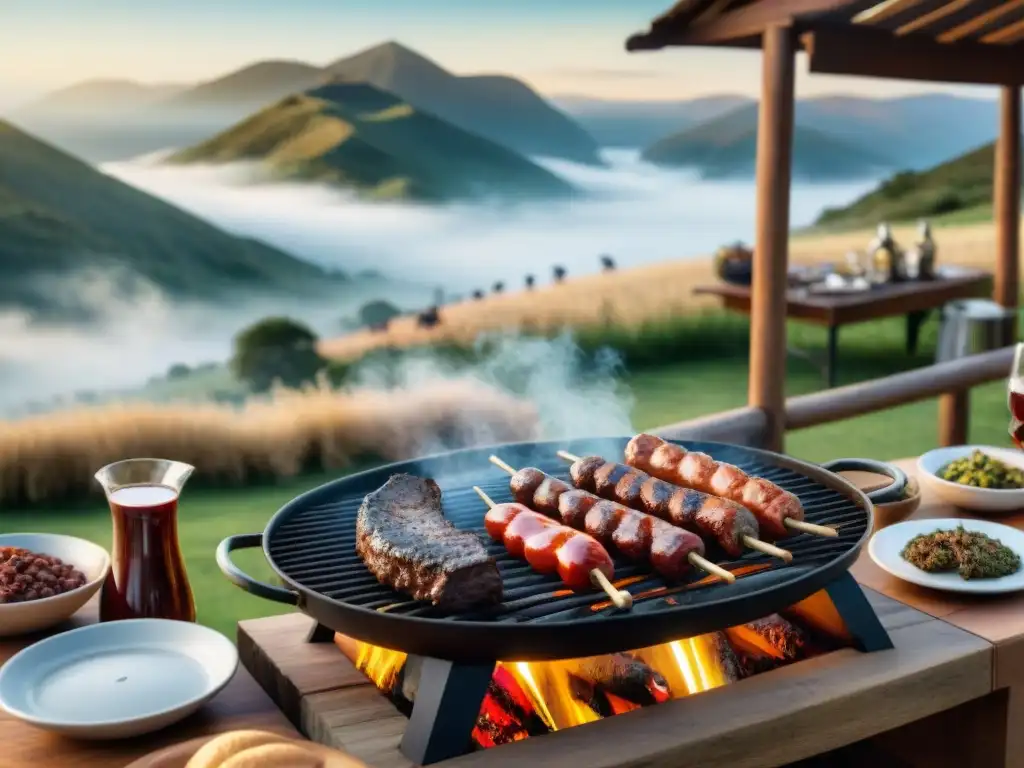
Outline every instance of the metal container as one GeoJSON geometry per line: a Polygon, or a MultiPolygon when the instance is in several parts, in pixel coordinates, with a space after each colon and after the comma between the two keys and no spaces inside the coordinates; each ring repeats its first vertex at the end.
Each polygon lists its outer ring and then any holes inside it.
{"type": "Polygon", "coordinates": [[[1013,343],[1013,330],[1017,315],[993,301],[984,299],[972,299],[948,303],[943,309],[943,316],[936,353],[936,362],[944,362],[1004,347],[1013,343]]]}

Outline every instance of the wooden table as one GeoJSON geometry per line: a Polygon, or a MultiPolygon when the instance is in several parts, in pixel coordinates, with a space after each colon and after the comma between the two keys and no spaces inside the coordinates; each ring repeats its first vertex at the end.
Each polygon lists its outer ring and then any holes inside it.
{"type": "MultiPolygon", "coordinates": [[[[292,736],[298,736],[294,728],[241,664],[236,674],[225,690],[197,714],[160,732],[125,741],[95,742],[76,741],[51,734],[22,723],[0,711],[0,765],[4,768],[64,768],[122,768],[134,760],[156,750],[203,735],[248,728],[276,731],[292,736]]],[[[23,638],[0,639],[0,664],[31,643],[40,640],[42,635],[23,638]]],[[[64,631],[95,622],[99,616],[95,600],[87,606],[70,622],[54,631],[64,631]]]]}
{"type": "MultiPolygon", "coordinates": [[[[993,716],[999,718],[1004,737],[1000,755],[1005,761],[997,764],[1014,768],[1024,767],[1024,592],[1005,596],[982,597],[940,592],[912,585],[894,577],[877,567],[867,554],[863,553],[851,571],[859,583],[954,626],[965,630],[989,643],[993,650],[993,689],[999,703],[993,716]]],[[[910,519],[944,518],[979,519],[978,516],[943,502],[925,491],[921,506],[910,519]]],[[[1024,530],[1024,511],[989,519],[1024,530]]],[[[909,474],[916,474],[916,458],[895,462],[909,474]]]]}
{"type": "MultiPolygon", "coordinates": [[[[834,387],[836,380],[836,365],[839,327],[893,316],[906,315],[907,331],[906,341],[908,354],[915,353],[920,328],[930,312],[954,300],[991,296],[993,276],[988,272],[971,269],[957,269],[936,280],[888,284],[860,293],[848,295],[815,295],[802,288],[795,288],[787,292],[787,317],[826,326],[828,333],[824,378],[828,387],[834,387]]],[[[694,288],[694,294],[719,296],[724,308],[750,315],[752,287],[723,283],[694,288]]]]}

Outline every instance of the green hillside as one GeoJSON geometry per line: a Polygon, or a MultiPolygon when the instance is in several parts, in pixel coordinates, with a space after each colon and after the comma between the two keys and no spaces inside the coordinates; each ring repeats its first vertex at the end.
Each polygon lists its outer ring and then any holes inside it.
{"type": "Polygon", "coordinates": [[[124,275],[147,278],[176,298],[215,299],[232,289],[270,291],[307,291],[327,277],[322,270],[260,242],[233,236],[179,209],[100,172],[85,163],[38,140],[10,124],[0,120],[0,305],[21,306],[45,315],[72,309],[75,297],[61,297],[37,281],[46,275],[66,276],[76,270],[107,267],[119,268],[124,275]]]}
{"type": "Polygon", "coordinates": [[[824,226],[837,227],[873,225],[880,221],[898,222],[924,218],[955,216],[961,218],[986,215],[992,200],[994,168],[994,142],[923,172],[902,171],[885,180],[874,190],[845,207],[826,209],[815,224],[824,226]]]}
{"type": "Polygon", "coordinates": [[[429,113],[420,111],[395,96],[369,85],[357,83],[332,83],[300,95],[290,96],[203,143],[171,156],[170,163],[220,163],[243,160],[260,162],[273,177],[322,181],[357,191],[363,196],[381,199],[408,199],[437,202],[485,197],[528,198],[571,194],[572,186],[509,149],[457,127],[429,113]]]}
{"type": "MultiPolygon", "coordinates": [[[[698,170],[705,179],[750,178],[755,172],[757,139],[757,105],[747,105],[712,120],[662,139],[647,147],[641,156],[650,163],[670,167],[689,167],[698,170]]],[[[792,173],[794,178],[806,181],[834,181],[870,177],[881,169],[893,167],[893,162],[887,158],[867,151],[825,132],[797,124],[794,129],[792,173]]]]}

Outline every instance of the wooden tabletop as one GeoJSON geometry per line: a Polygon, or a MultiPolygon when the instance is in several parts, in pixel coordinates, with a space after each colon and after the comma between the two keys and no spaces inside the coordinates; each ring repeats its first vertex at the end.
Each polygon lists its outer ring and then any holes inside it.
{"type": "MultiPolygon", "coordinates": [[[[297,736],[295,729],[241,664],[226,689],[198,713],[160,732],[129,740],[102,742],[77,741],[54,735],[22,723],[0,711],[0,766],[21,767],[65,766],[77,768],[122,768],[135,759],[173,744],[205,735],[246,728],[276,731],[292,736],[297,736]]],[[[44,636],[36,635],[22,638],[0,639],[0,666],[17,652],[44,636]]],[[[97,603],[93,601],[77,614],[75,618],[54,632],[65,631],[95,622],[98,618],[97,603]]]]}
{"type": "MultiPolygon", "coordinates": [[[[787,317],[832,325],[840,325],[934,309],[954,300],[991,295],[992,273],[975,269],[957,268],[940,278],[929,281],[914,281],[886,284],[863,292],[848,294],[814,294],[802,288],[793,288],[787,292],[787,317]]],[[[752,287],[722,282],[718,284],[694,288],[694,293],[719,296],[729,310],[750,313],[752,287]]]]}
{"type": "MultiPolygon", "coordinates": [[[[851,570],[858,582],[898,601],[967,631],[991,643],[994,649],[993,668],[993,689],[1011,689],[1010,706],[1010,721],[1024,724],[1024,592],[997,596],[984,596],[949,593],[932,590],[905,582],[880,569],[864,551],[851,570]]],[[[920,508],[909,519],[947,518],[978,519],[982,517],[944,502],[924,489],[920,508]]],[[[1024,765],[1024,729],[1018,727],[1010,729],[1011,746],[1009,750],[1015,765],[1024,765]]],[[[983,518],[1024,530],[1024,510],[1017,512],[983,518]]],[[[916,458],[894,462],[912,476],[916,474],[916,458]]]]}

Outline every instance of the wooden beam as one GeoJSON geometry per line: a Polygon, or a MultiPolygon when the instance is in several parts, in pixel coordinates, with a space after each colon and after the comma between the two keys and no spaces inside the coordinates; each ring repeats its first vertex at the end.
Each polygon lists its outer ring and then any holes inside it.
{"type": "Polygon", "coordinates": [[[1019,48],[968,42],[943,44],[922,36],[895,37],[891,32],[855,27],[820,27],[803,35],[804,48],[808,53],[809,72],[825,74],[840,74],[937,82],[1004,85],[1024,83],[1024,56],[1019,48]]]}
{"type": "MultiPolygon", "coordinates": [[[[1007,15],[1024,8],[1024,0],[989,0],[984,4],[992,6],[973,16],[968,15],[966,19],[938,35],[937,40],[942,43],[951,43],[970,37],[982,31],[988,26],[998,21],[1007,15]]],[[[976,3],[969,8],[977,6],[980,8],[982,4],[976,3]]]]}
{"type": "Polygon", "coordinates": [[[982,42],[993,44],[1012,44],[1021,41],[1024,37],[1024,18],[1013,23],[987,34],[982,38],[982,42]]]}
{"type": "Polygon", "coordinates": [[[894,31],[898,35],[904,35],[925,30],[933,24],[953,14],[970,6],[975,0],[952,0],[946,2],[941,6],[929,12],[922,14],[915,19],[899,27],[894,31]]]}
{"type": "Polygon", "coordinates": [[[958,390],[966,390],[981,384],[1006,379],[1013,362],[1014,347],[1007,347],[997,350],[900,373],[881,378],[787,399],[787,429],[795,430],[833,422],[939,396],[958,390]]]}
{"type": "Polygon", "coordinates": [[[785,428],[786,304],[791,167],[794,116],[795,34],[790,27],[772,26],[763,33],[762,85],[758,121],[756,175],[756,238],[752,269],[753,274],[751,308],[750,360],[748,404],[765,412],[768,423],[766,443],[769,449],[782,451],[785,428]]]}
{"type": "Polygon", "coordinates": [[[993,197],[997,244],[994,292],[994,299],[1004,307],[1013,308],[1018,307],[1019,283],[1019,237],[1021,206],[1021,92],[1020,86],[1003,86],[1000,96],[1000,128],[995,151],[994,184],[993,197]]]}
{"type": "Polygon", "coordinates": [[[649,32],[632,36],[627,41],[627,50],[651,50],[671,46],[695,46],[727,43],[761,34],[771,26],[790,26],[797,20],[841,13],[844,8],[860,7],[859,0],[756,0],[734,11],[724,13],[705,22],[699,18],[691,24],[674,24],[669,21],[653,24],[649,32]]]}

